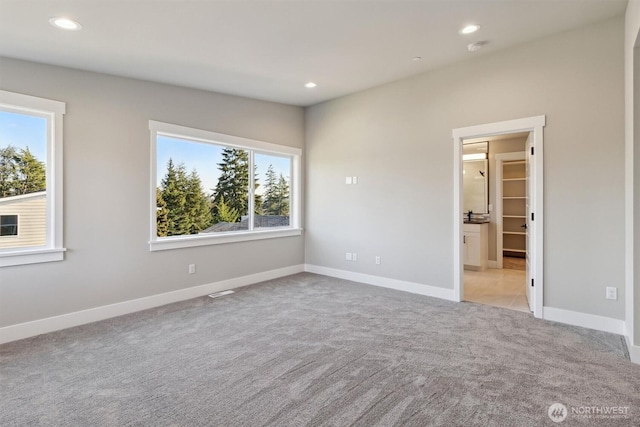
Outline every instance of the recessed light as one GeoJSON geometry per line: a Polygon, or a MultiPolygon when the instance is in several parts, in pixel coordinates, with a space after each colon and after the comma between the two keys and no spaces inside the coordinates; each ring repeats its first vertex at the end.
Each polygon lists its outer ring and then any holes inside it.
{"type": "Polygon", "coordinates": [[[467,45],[467,48],[469,52],[475,52],[479,50],[483,47],[488,44],[488,41],[477,41],[479,42],[474,42],[467,45]]]}
{"type": "Polygon", "coordinates": [[[317,84],[313,82],[309,82],[305,84],[305,87],[308,88],[314,88],[318,85],[317,84]]]}
{"type": "Polygon", "coordinates": [[[416,56],[412,58],[412,61],[418,61],[422,60],[422,57],[418,56],[416,56]]]}
{"type": "Polygon", "coordinates": [[[479,30],[480,28],[480,26],[476,24],[469,24],[471,25],[467,25],[459,30],[459,34],[464,35],[473,33],[479,30]]]}
{"type": "Polygon", "coordinates": [[[50,24],[58,28],[73,31],[78,31],[83,27],[79,23],[71,19],[62,17],[54,17],[49,20],[50,24]]]}

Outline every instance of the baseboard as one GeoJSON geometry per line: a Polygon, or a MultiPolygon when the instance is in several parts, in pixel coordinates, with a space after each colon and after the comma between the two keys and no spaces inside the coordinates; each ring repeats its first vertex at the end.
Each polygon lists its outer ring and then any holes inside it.
{"type": "Polygon", "coordinates": [[[624,335],[625,331],[625,324],[623,320],[606,317],[567,310],[544,306],[543,309],[543,319],[587,328],[607,332],[624,335]]]}
{"type": "Polygon", "coordinates": [[[497,269],[498,267],[497,261],[489,260],[488,259],[487,266],[488,268],[497,269]]]}
{"type": "Polygon", "coordinates": [[[177,302],[182,301],[225,290],[232,289],[286,276],[304,271],[303,264],[287,267],[220,281],[170,292],[98,307],[71,313],[23,323],[0,328],[0,344],[85,324],[177,302]]]}
{"type": "Polygon", "coordinates": [[[632,345],[628,336],[629,335],[625,335],[626,344],[629,351],[630,360],[634,363],[639,364],[640,364],[640,346],[638,346],[632,345]]]}
{"type": "Polygon", "coordinates": [[[442,288],[433,286],[404,281],[342,270],[308,264],[304,264],[305,271],[313,273],[362,283],[382,287],[448,300],[455,301],[453,289],[442,288]]]}

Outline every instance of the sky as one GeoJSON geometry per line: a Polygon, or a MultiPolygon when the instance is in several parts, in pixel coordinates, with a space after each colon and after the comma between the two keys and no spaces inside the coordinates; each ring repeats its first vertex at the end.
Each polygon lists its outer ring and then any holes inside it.
{"type": "Polygon", "coordinates": [[[40,161],[46,162],[46,141],[47,123],[45,118],[41,117],[4,111],[0,111],[0,148],[5,148],[10,145],[22,149],[28,147],[31,153],[40,161]]]}
{"type": "MultiPolygon", "coordinates": [[[[206,143],[196,142],[163,136],[158,136],[157,145],[157,185],[159,185],[166,172],[167,162],[171,157],[176,165],[184,164],[188,173],[196,169],[201,179],[204,191],[209,195],[217,184],[219,173],[218,165],[222,160],[222,146],[206,143]]],[[[0,149],[10,145],[22,149],[28,147],[33,155],[41,161],[46,161],[46,119],[41,117],[5,111],[0,111],[0,149]]],[[[257,190],[260,195],[263,191],[266,178],[265,174],[269,165],[272,164],[277,176],[281,174],[286,178],[290,178],[290,170],[291,160],[285,157],[256,153],[255,157],[257,177],[261,185],[257,190]]]]}
{"type": "MultiPolygon", "coordinates": [[[[207,143],[197,142],[159,135],[157,139],[157,163],[156,168],[157,180],[156,184],[159,186],[166,173],[167,165],[170,157],[175,165],[184,164],[188,174],[195,168],[203,184],[203,189],[207,194],[211,194],[217,183],[220,172],[217,165],[222,162],[222,146],[207,143]]],[[[290,176],[290,168],[291,162],[290,158],[276,156],[269,154],[256,153],[255,157],[257,178],[260,185],[257,191],[260,195],[264,189],[267,168],[271,163],[278,177],[281,173],[287,180],[290,176]]]]}

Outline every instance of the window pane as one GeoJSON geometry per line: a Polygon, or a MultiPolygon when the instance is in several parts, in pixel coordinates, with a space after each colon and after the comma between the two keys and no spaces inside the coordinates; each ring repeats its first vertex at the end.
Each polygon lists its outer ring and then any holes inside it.
{"type": "Polygon", "coordinates": [[[47,138],[47,119],[43,117],[0,110],[0,237],[12,237],[0,239],[0,249],[39,246],[46,245],[46,207],[46,160],[47,138]],[[20,230],[18,230],[18,215],[20,219],[20,230]]]}
{"type": "Polygon", "coordinates": [[[254,157],[255,161],[256,195],[256,215],[254,221],[255,228],[289,227],[290,223],[290,191],[291,157],[279,156],[256,153],[254,157]]]}
{"type": "Polygon", "coordinates": [[[248,218],[249,156],[247,151],[218,145],[159,135],[157,139],[156,215],[158,237],[248,230],[248,218]]]}
{"type": "Polygon", "coordinates": [[[0,236],[18,236],[18,215],[0,215],[0,236]]]}

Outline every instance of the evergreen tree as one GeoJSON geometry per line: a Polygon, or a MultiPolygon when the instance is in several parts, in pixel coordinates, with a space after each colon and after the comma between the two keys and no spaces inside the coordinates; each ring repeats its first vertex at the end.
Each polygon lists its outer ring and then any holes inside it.
{"type": "Polygon", "coordinates": [[[222,196],[218,205],[218,214],[219,222],[225,222],[232,223],[237,221],[240,216],[238,212],[234,208],[230,208],[225,201],[222,196]]]}
{"type": "Polygon", "coordinates": [[[259,181],[259,177],[257,171],[257,165],[254,165],[254,213],[257,215],[263,215],[263,199],[261,194],[258,194],[258,189],[260,186],[259,181]]]}
{"type": "Polygon", "coordinates": [[[277,182],[278,183],[276,174],[274,170],[273,165],[270,164],[268,168],[266,173],[266,177],[264,197],[262,208],[265,215],[274,215],[277,186],[277,182]]]}
{"type": "Polygon", "coordinates": [[[276,215],[289,216],[289,207],[290,206],[289,199],[289,186],[288,182],[281,173],[278,184],[277,199],[277,211],[276,215]]]}
{"type": "Polygon", "coordinates": [[[289,215],[289,186],[288,182],[282,174],[278,177],[275,172],[273,166],[269,165],[266,175],[266,183],[263,206],[264,215],[289,215]]]}
{"type": "Polygon", "coordinates": [[[168,214],[167,205],[163,198],[161,188],[157,186],[156,191],[156,204],[157,234],[158,237],[163,237],[167,236],[168,232],[168,214]]]}
{"type": "Polygon", "coordinates": [[[216,222],[223,221],[220,217],[220,202],[223,198],[229,209],[238,211],[239,218],[248,212],[249,167],[248,152],[241,149],[229,148],[224,148],[222,153],[223,161],[217,165],[221,172],[216,187],[213,192],[213,214],[216,222]]]}
{"type": "Polygon", "coordinates": [[[186,234],[186,216],[185,211],[186,199],[186,195],[183,190],[185,185],[186,177],[183,165],[175,166],[172,159],[169,159],[167,166],[167,171],[165,176],[161,183],[162,193],[162,198],[166,204],[167,214],[168,236],[186,234]]]}
{"type": "Polygon", "coordinates": [[[167,165],[167,172],[161,183],[161,197],[166,205],[167,236],[191,234],[196,234],[211,225],[212,219],[208,206],[208,199],[202,190],[201,180],[195,170],[188,176],[183,163],[176,167],[171,158],[167,165]]]}
{"type": "Polygon", "coordinates": [[[188,234],[196,234],[211,225],[212,221],[212,216],[208,206],[208,198],[202,190],[202,183],[195,168],[187,178],[184,189],[186,194],[185,203],[186,215],[188,222],[186,226],[188,230],[188,234]]]}
{"type": "Polygon", "coordinates": [[[24,149],[19,150],[10,145],[0,149],[0,197],[8,197],[42,191],[46,191],[46,168],[44,163],[36,158],[30,151],[28,147],[24,149]]]}

